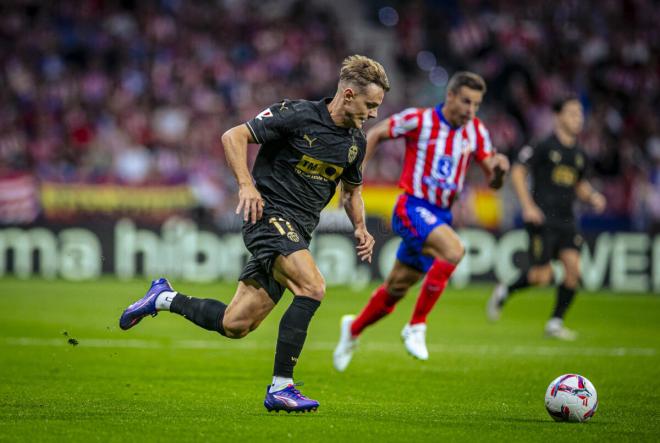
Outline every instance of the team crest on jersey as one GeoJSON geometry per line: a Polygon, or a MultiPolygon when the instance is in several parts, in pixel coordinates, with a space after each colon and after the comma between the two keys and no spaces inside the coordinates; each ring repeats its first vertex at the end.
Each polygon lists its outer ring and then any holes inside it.
{"type": "Polygon", "coordinates": [[[358,149],[357,145],[353,144],[349,147],[348,154],[348,162],[350,163],[354,162],[356,158],[358,153],[358,149]]]}
{"type": "Polygon", "coordinates": [[[264,118],[269,118],[273,116],[272,111],[269,109],[271,108],[268,108],[264,110],[255,117],[256,119],[261,121],[264,118]]]}

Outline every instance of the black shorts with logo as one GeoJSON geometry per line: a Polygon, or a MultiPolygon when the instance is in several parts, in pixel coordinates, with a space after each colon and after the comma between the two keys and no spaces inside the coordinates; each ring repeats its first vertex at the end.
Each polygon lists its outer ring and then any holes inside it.
{"type": "Polygon", "coordinates": [[[569,249],[580,250],[583,242],[583,240],[573,223],[568,223],[564,225],[536,225],[526,222],[525,227],[529,236],[529,258],[531,266],[542,265],[548,264],[552,259],[558,259],[560,250],[569,249]]]}
{"type": "Polygon", "coordinates": [[[254,224],[250,222],[244,223],[242,230],[243,239],[246,246],[252,255],[246,264],[238,280],[253,280],[257,282],[266,290],[273,301],[278,303],[286,288],[273,278],[273,267],[275,260],[279,255],[287,256],[299,250],[308,249],[311,238],[306,237],[294,222],[283,216],[264,214],[262,218],[254,224]]]}

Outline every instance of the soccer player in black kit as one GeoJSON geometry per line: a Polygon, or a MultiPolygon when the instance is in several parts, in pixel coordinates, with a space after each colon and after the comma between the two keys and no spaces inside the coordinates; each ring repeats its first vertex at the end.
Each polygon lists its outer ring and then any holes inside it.
{"type": "Polygon", "coordinates": [[[145,296],[128,307],[120,318],[120,328],[132,328],[144,317],[165,309],[178,314],[204,328],[238,340],[256,329],[279,301],[286,288],[294,294],[293,301],[281,319],[276,347],[273,380],[267,388],[264,404],[269,411],[315,411],[319,403],[302,395],[293,380],[293,371],[302,350],[310,321],[325,295],[325,282],[308,248],[322,209],[327,205],[341,180],[341,199],[354,228],[358,256],[363,261],[371,261],[374,242],[365,225],[364,205],[361,194],[361,164],[365,155],[366,140],[361,128],[367,119],[376,117],[378,108],[389,88],[389,82],[382,65],[366,57],[355,55],[343,60],[336,96],[318,101],[286,100],[271,106],[249,121],[227,131],[222,137],[226,158],[239,184],[237,214],[243,213],[243,240],[252,255],[239,278],[238,286],[229,306],[215,299],[199,299],[175,292],[166,279],[155,280],[145,296]],[[250,142],[262,145],[250,175],[247,163],[247,146],[250,142]]]}
{"type": "Polygon", "coordinates": [[[577,231],[573,210],[573,206],[576,198],[590,205],[599,214],[605,209],[606,202],[604,196],[593,189],[585,177],[586,166],[586,156],[576,143],[584,122],[583,107],[575,97],[568,97],[557,101],[553,106],[555,117],[554,133],[535,147],[524,146],[518,154],[518,163],[513,166],[511,176],[513,186],[521,204],[523,220],[529,236],[529,251],[530,269],[522,274],[516,282],[508,286],[501,283],[496,286],[488,302],[487,313],[492,322],[498,320],[505,302],[517,291],[532,285],[547,285],[553,280],[553,273],[550,261],[559,258],[564,268],[564,279],[557,289],[556,304],[550,319],[545,326],[545,336],[565,340],[574,340],[578,334],[564,327],[563,320],[566,312],[574,298],[580,275],[580,252],[582,238],[577,231]],[[526,181],[528,173],[531,177],[532,193],[528,189],[526,181]]]}

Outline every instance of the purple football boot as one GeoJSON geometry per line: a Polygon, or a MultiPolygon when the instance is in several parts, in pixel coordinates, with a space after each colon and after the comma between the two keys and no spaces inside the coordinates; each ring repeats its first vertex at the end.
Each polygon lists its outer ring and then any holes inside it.
{"type": "Polygon", "coordinates": [[[161,278],[152,282],[151,286],[144,297],[130,305],[122,314],[119,321],[119,325],[122,330],[127,330],[139,323],[141,319],[147,316],[147,315],[156,316],[157,312],[155,304],[157,298],[159,294],[165,291],[175,292],[169,283],[165,278],[161,278]]]}
{"type": "Polygon", "coordinates": [[[300,392],[296,387],[302,385],[302,383],[298,383],[294,384],[289,384],[285,389],[270,393],[270,386],[267,387],[266,396],[264,400],[264,405],[269,412],[273,411],[278,412],[282,410],[288,413],[293,412],[303,412],[316,411],[319,406],[319,402],[305,397],[300,392]]]}

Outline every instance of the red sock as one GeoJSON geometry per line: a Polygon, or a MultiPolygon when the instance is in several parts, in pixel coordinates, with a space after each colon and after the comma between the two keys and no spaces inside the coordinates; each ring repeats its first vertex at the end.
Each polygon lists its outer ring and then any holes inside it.
{"type": "Polygon", "coordinates": [[[412,318],[410,324],[426,323],[426,318],[441,295],[445,288],[449,279],[456,267],[455,265],[445,261],[435,260],[424,279],[422,287],[414,309],[412,318]]]}
{"type": "Polygon", "coordinates": [[[356,337],[368,326],[376,322],[393,311],[396,303],[400,300],[400,298],[392,297],[387,291],[384,284],[383,284],[374,291],[368,303],[361,312],[354,320],[351,326],[351,334],[356,337]]]}

